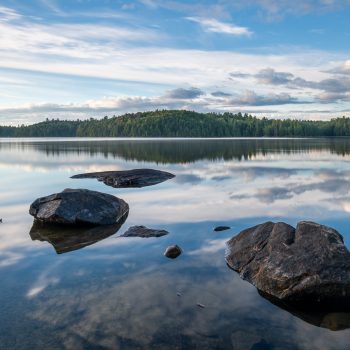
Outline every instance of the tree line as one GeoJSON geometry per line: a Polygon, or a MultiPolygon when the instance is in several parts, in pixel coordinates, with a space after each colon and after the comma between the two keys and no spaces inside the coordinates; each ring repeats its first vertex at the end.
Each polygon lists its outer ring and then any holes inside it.
{"type": "Polygon", "coordinates": [[[47,119],[42,122],[31,125],[11,126],[0,126],[0,137],[317,137],[350,136],[350,117],[335,118],[328,121],[321,121],[286,119],[278,119],[258,118],[249,114],[217,113],[200,113],[192,111],[178,110],[158,110],[149,112],[128,113],[121,116],[105,117],[101,119],[75,120],[75,121],[52,119],[47,119]]]}

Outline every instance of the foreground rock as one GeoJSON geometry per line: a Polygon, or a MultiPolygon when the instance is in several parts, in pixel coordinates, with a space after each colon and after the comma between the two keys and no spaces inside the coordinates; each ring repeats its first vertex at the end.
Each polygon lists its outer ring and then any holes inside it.
{"type": "Polygon", "coordinates": [[[89,173],[75,175],[70,178],[74,179],[95,178],[100,181],[109,186],[116,188],[122,188],[135,187],[137,188],[154,185],[165,181],[176,176],[167,172],[151,169],[133,169],[135,170],[123,171],[112,171],[89,173]]]}
{"type": "Polygon", "coordinates": [[[291,302],[303,302],[318,303],[322,302],[334,305],[349,302],[350,294],[350,253],[344,245],[342,236],[336,230],[316,223],[303,221],[299,223],[295,229],[291,226],[284,223],[267,222],[245,230],[227,242],[228,248],[226,259],[228,265],[239,273],[241,277],[254,285],[261,291],[280,300],[291,302]]]}
{"type": "Polygon", "coordinates": [[[119,237],[140,237],[145,238],[156,237],[160,237],[168,234],[169,232],[165,230],[150,229],[144,226],[132,226],[122,235],[119,237]]]}
{"type": "Polygon", "coordinates": [[[120,221],[129,211],[129,207],[127,203],[120,199],[111,195],[84,189],[65,189],[63,192],[40,198],[36,200],[31,204],[29,212],[37,220],[44,223],[72,225],[86,224],[91,225],[111,225],[120,221]]]}
{"type": "Polygon", "coordinates": [[[117,233],[127,218],[128,214],[126,213],[116,224],[110,225],[104,225],[91,227],[81,226],[80,227],[70,226],[63,227],[61,226],[41,223],[36,220],[34,222],[30,232],[30,236],[32,240],[47,241],[53,246],[57,254],[61,254],[80,249],[98,242],[108,237],[117,233]]]}
{"type": "Polygon", "coordinates": [[[167,247],[164,253],[164,257],[165,256],[169,258],[174,259],[178,257],[182,252],[181,248],[177,245],[172,245],[167,247]]]}

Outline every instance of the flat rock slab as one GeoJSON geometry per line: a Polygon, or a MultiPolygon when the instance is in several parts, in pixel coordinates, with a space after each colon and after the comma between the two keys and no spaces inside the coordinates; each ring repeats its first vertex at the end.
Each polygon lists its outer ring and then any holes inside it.
{"type": "Polygon", "coordinates": [[[160,237],[169,234],[169,232],[165,230],[150,229],[144,226],[132,226],[122,235],[119,237],[138,237],[145,238],[156,237],[160,237]]]}
{"type": "Polygon", "coordinates": [[[123,171],[113,171],[99,172],[80,174],[72,176],[73,179],[95,178],[100,181],[109,186],[116,188],[127,188],[131,187],[138,188],[154,185],[175,177],[173,174],[166,172],[158,170],[150,169],[133,169],[135,170],[123,171]]]}
{"type": "Polygon", "coordinates": [[[29,212],[37,220],[45,223],[71,225],[111,225],[116,223],[129,212],[129,207],[127,203],[121,199],[108,194],[92,191],[85,189],[66,189],[62,192],[37,199],[31,204],[29,212]]]}
{"type": "Polygon", "coordinates": [[[244,230],[227,242],[228,247],[226,257],[227,264],[233,269],[239,273],[241,277],[256,286],[259,290],[280,300],[291,302],[297,302],[326,303],[335,304],[349,301],[350,295],[350,254],[343,242],[342,236],[334,229],[312,222],[303,221],[298,223],[296,229],[285,223],[281,222],[277,223],[269,222],[244,230]]]}
{"type": "Polygon", "coordinates": [[[51,244],[54,248],[57,254],[61,254],[80,249],[98,242],[108,237],[117,233],[127,218],[128,214],[125,214],[117,223],[112,225],[88,226],[89,227],[83,226],[78,227],[74,226],[63,226],[48,224],[44,224],[35,220],[29,234],[32,240],[45,241],[51,244]]]}

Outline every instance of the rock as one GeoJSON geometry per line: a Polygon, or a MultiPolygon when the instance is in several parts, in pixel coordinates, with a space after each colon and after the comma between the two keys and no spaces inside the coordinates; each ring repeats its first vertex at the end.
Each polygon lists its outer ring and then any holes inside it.
{"type": "Polygon", "coordinates": [[[169,232],[165,230],[150,229],[144,226],[132,226],[122,235],[119,237],[140,237],[145,238],[156,237],[160,237],[169,234],[169,232]]]}
{"type": "Polygon", "coordinates": [[[135,170],[123,171],[113,171],[99,172],[80,174],[72,176],[71,178],[76,179],[91,178],[95,178],[100,181],[109,186],[116,188],[120,188],[137,187],[137,188],[154,185],[165,181],[176,176],[167,172],[151,169],[133,169],[135,170]]]}
{"type": "Polygon", "coordinates": [[[303,221],[298,223],[296,229],[289,225],[281,222],[277,223],[269,222],[244,230],[227,242],[228,248],[226,256],[227,265],[239,273],[241,277],[256,286],[260,291],[278,299],[289,302],[301,302],[339,304],[348,302],[350,297],[350,253],[344,245],[342,236],[334,229],[312,222],[303,221]]]}
{"type": "Polygon", "coordinates": [[[46,223],[72,225],[111,225],[120,221],[122,217],[128,213],[129,207],[127,203],[120,199],[111,195],[84,189],[65,189],[63,192],[40,198],[34,201],[30,207],[29,213],[39,221],[46,223]]]}
{"type": "Polygon", "coordinates": [[[182,252],[181,248],[177,245],[172,245],[167,247],[164,253],[164,257],[165,256],[169,258],[174,259],[178,257],[182,252]]]}
{"type": "Polygon", "coordinates": [[[63,226],[48,224],[44,224],[35,220],[31,229],[30,234],[32,240],[47,241],[53,246],[57,254],[61,254],[80,249],[98,242],[118,232],[118,231],[126,220],[129,213],[126,213],[116,224],[110,225],[105,225],[90,227],[82,226],[78,227],[74,226],[63,226]]]}
{"type": "Polygon", "coordinates": [[[218,226],[214,228],[214,231],[218,232],[226,230],[228,230],[232,227],[226,226],[218,226]]]}

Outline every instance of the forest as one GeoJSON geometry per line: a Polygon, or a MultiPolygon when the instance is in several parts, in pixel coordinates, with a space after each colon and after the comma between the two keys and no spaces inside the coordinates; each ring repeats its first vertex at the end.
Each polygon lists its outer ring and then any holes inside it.
{"type": "Polygon", "coordinates": [[[120,116],[106,117],[99,119],[77,120],[73,121],[54,119],[46,119],[45,121],[30,125],[8,126],[0,126],[0,137],[319,137],[350,136],[350,118],[336,118],[326,121],[301,120],[293,119],[278,119],[258,118],[252,115],[237,113],[203,113],[181,110],[157,110],[148,112],[128,113],[120,116]]]}

